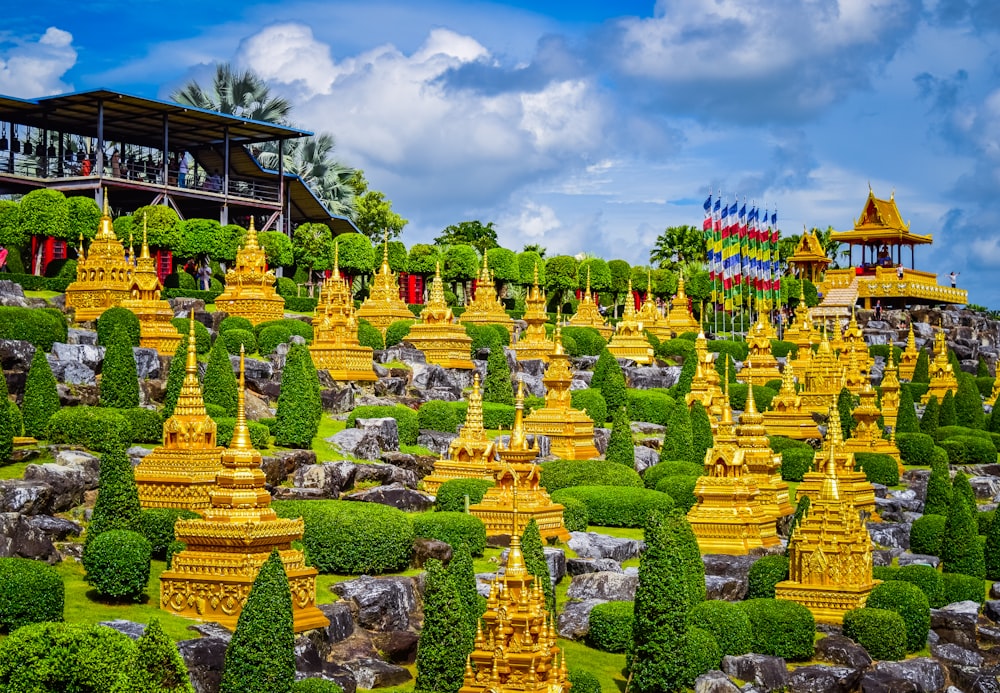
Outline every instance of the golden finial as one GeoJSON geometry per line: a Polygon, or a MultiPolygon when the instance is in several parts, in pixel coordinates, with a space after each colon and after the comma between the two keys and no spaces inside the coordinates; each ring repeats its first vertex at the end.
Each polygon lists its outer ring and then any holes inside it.
{"type": "Polygon", "coordinates": [[[143,234],[142,239],[141,258],[150,258],[148,243],[147,228],[147,216],[144,212],[143,217],[143,234]]]}
{"type": "Polygon", "coordinates": [[[335,281],[339,281],[340,277],[339,268],[339,240],[335,244],[335,248],[334,267],[333,272],[335,281]]]}
{"type": "Polygon", "coordinates": [[[253,448],[247,423],[245,407],[245,352],[244,347],[241,343],[240,351],[238,395],[236,421],[234,426],[232,439],[230,445],[230,449],[248,450],[253,448]]]}
{"type": "Polygon", "coordinates": [[[384,231],[383,266],[388,269],[389,265],[388,260],[388,228],[385,228],[384,231]]]}
{"type": "Polygon", "coordinates": [[[534,264],[533,286],[536,291],[536,293],[539,288],[539,281],[538,264],[537,260],[534,264]]]}
{"type": "Polygon", "coordinates": [[[254,217],[251,215],[244,246],[244,248],[254,250],[259,249],[259,245],[255,225],[254,217]]]}
{"type": "Polygon", "coordinates": [[[587,267],[586,291],[586,295],[588,299],[591,297],[591,266],[589,263],[587,267]]]}
{"type": "Polygon", "coordinates": [[[186,376],[192,376],[197,380],[197,363],[196,340],[194,309],[192,307],[189,317],[189,336],[187,348],[186,372],[186,376]]]}
{"type": "Polygon", "coordinates": [[[824,477],[821,485],[819,497],[825,500],[840,500],[839,487],[836,466],[836,449],[832,444],[829,449],[828,457],[824,469],[824,477]]]}
{"type": "MultiPolygon", "coordinates": [[[[440,261],[438,260],[435,264],[435,279],[440,279],[440,261]]],[[[536,279],[537,277],[537,264],[536,266],[536,279]]]]}
{"type": "Polygon", "coordinates": [[[130,228],[129,235],[128,260],[130,263],[134,262],[134,244],[133,233],[130,228]]]}
{"type": "Polygon", "coordinates": [[[510,440],[508,447],[509,450],[528,450],[527,439],[523,424],[524,394],[524,384],[523,380],[519,378],[516,398],[515,403],[515,417],[514,424],[511,431],[510,440]]]}
{"type": "Polygon", "coordinates": [[[110,216],[107,187],[103,187],[103,200],[102,217],[110,217],[110,216]]]}
{"type": "Polygon", "coordinates": [[[84,236],[81,230],[79,237],[78,254],[78,258],[81,262],[86,259],[85,253],[84,240],[84,236]]]}

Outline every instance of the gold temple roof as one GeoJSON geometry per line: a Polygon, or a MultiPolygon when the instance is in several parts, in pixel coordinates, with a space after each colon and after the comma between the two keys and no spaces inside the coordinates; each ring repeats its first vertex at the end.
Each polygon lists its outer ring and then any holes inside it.
{"type": "Polygon", "coordinates": [[[820,242],[814,232],[810,230],[804,232],[796,246],[795,251],[788,259],[788,264],[805,263],[818,263],[829,264],[831,261],[824,251],[820,242]]]}
{"type": "Polygon", "coordinates": [[[909,223],[904,222],[896,204],[893,193],[888,200],[876,198],[870,187],[868,196],[861,214],[856,221],[852,230],[832,233],[832,238],[841,243],[862,243],[883,242],[906,245],[929,244],[933,243],[932,234],[921,235],[910,232],[909,223]]]}

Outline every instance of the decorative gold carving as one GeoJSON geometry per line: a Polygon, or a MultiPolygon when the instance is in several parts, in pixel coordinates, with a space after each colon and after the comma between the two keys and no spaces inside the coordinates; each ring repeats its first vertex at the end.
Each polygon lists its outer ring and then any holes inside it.
{"type": "Polygon", "coordinates": [[[440,273],[440,263],[436,267],[434,280],[431,285],[430,299],[421,313],[419,322],[412,325],[405,341],[424,353],[428,363],[434,363],[446,368],[465,369],[473,369],[470,353],[472,340],[461,326],[456,324],[452,310],[447,305],[440,273]]]}
{"type": "Polygon", "coordinates": [[[124,245],[116,238],[109,210],[107,192],[105,188],[103,200],[103,209],[98,232],[85,253],[82,233],[80,237],[76,280],[67,287],[65,297],[66,309],[73,309],[76,322],[95,320],[108,308],[117,306],[131,296],[133,265],[126,259],[124,245]]]}
{"type": "Polygon", "coordinates": [[[513,346],[519,360],[538,359],[548,362],[551,354],[556,350],[556,345],[553,339],[548,339],[545,326],[548,321],[545,292],[539,287],[538,278],[538,268],[536,263],[534,270],[534,282],[526,297],[526,310],[524,317],[527,327],[513,346]]]}
{"type": "Polygon", "coordinates": [[[956,375],[948,357],[948,351],[944,331],[939,329],[935,335],[934,357],[930,365],[930,382],[928,390],[921,399],[922,404],[927,404],[932,396],[936,396],[939,403],[943,401],[944,397],[948,391],[957,392],[958,386],[956,375]]]}
{"type": "Polygon", "coordinates": [[[763,423],[769,435],[786,437],[799,440],[811,439],[820,437],[819,431],[810,411],[804,408],[801,399],[796,391],[795,380],[795,369],[790,361],[786,361],[785,368],[782,377],[782,387],[778,394],[772,401],[771,409],[763,414],[763,423]]]}
{"type": "Polygon", "coordinates": [[[648,365],[654,363],[654,352],[644,332],[644,325],[639,319],[634,308],[634,304],[631,299],[632,293],[631,279],[628,286],[627,297],[623,316],[616,329],[607,348],[617,358],[624,358],[631,359],[642,365],[648,365]]]}
{"type": "MultiPolygon", "coordinates": [[[[148,348],[155,348],[160,354],[173,355],[182,338],[176,327],[171,323],[174,313],[168,302],[161,298],[162,285],[156,272],[154,259],[150,256],[147,238],[147,223],[144,215],[143,220],[143,234],[141,252],[133,272],[130,297],[121,302],[121,306],[131,311],[140,319],[140,346],[148,348]]],[[[129,257],[134,257],[130,243],[129,257]]]]}
{"type": "Polygon", "coordinates": [[[877,394],[869,381],[867,381],[859,396],[859,402],[852,412],[852,416],[857,423],[851,437],[844,442],[844,450],[853,453],[876,453],[889,455],[895,459],[900,475],[904,471],[901,461],[900,453],[895,443],[883,437],[883,429],[877,421],[882,414],[877,403],[877,394]]]}
{"type": "Polygon", "coordinates": [[[447,457],[435,462],[433,473],[423,479],[423,489],[430,493],[436,494],[441,485],[447,480],[460,478],[493,479],[496,454],[496,446],[486,435],[483,424],[482,398],[478,372],[473,377],[473,386],[470,394],[465,424],[461,429],[458,437],[450,442],[447,457]]]}
{"type": "Polygon", "coordinates": [[[703,331],[700,331],[695,341],[695,353],[697,361],[695,374],[692,379],[691,388],[685,399],[686,404],[690,407],[695,401],[699,401],[707,411],[714,428],[718,418],[722,416],[723,409],[727,404],[727,399],[720,386],[720,378],[715,366],[713,354],[708,351],[707,340],[703,331]]]}
{"type": "Polygon", "coordinates": [[[741,415],[736,429],[737,445],[744,452],[743,457],[748,473],[754,477],[759,493],[759,501],[765,513],[776,518],[785,517],[793,512],[789,499],[789,487],[780,475],[781,455],[773,452],[769,447],[768,432],[763,423],[763,416],[758,412],[752,392],[748,392],[745,411],[741,415]]]}
{"type": "Polygon", "coordinates": [[[759,320],[751,329],[747,337],[749,354],[747,358],[737,375],[738,379],[751,385],[763,385],[769,381],[781,378],[781,373],[778,368],[778,363],[772,353],[771,339],[768,335],[769,330],[774,331],[766,317],[767,311],[761,311],[759,320]]]}
{"type": "Polygon", "coordinates": [[[275,278],[274,272],[267,269],[265,250],[259,245],[253,217],[251,218],[244,246],[238,250],[234,268],[227,270],[225,291],[215,299],[216,309],[234,316],[243,317],[255,325],[263,322],[282,319],[284,314],[284,299],[276,293],[274,288],[275,278]]]}
{"type": "MultiPolygon", "coordinates": [[[[608,323],[593,298],[590,286],[590,268],[588,265],[587,272],[586,288],[577,307],[577,311],[567,323],[572,327],[591,327],[597,330],[606,341],[611,336],[613,329],[608,323]]],[[[633,297],[629,294],[627,300],[631,301],[633,297]]]]}
{"type": "Polygon", "coordinates": [[[919,351],[916,346],[912,320],[909,325],[909,329],[906,346],[901,354],[899,368],[899,378],[902,380],[911,380],[919,357],[919,351]]]}
{"type": "Polygon", "coordinates": [[[400,291],[397,275],[390,269],[388,259],[388,230],[386,230],[383,247],[383,260],[379,269],[374,276],[372,280],[369,296],[357,311],[357,318],[365,320],[381,331],[384,336],[389,326],[394,322],[404,320],[413,320],[414,316],[400,296],[400,291]]]}
{"type": "Polygon", "coordinates": [[[830,400],[837,397],[843,385],[844,375],[843,369],[833,352],[824,329],[819,347],[811,359],[808,367],[804,375],[804,385],[799,394],[804,408],[811,412],[818,413],[826,413],[830,400]]]}
{"type": "Polygon", "coordinates": [[[475,296],[459,319],[460,323],[481,325],[492,324],[498,324],[504,326],[509,332],[513,332],[513,322],[498,299],[491,274],[488,268],[487,254],[483,253],[483,263],[476,286],[475,296]]]}

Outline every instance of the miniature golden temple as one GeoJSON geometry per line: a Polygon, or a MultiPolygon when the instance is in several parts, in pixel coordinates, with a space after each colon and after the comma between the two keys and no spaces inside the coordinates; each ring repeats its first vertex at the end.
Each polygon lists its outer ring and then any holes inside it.
{"type": "Polygon", "coordinates": [[[873,359],[870,354],[869,349],[864,339],[862,331],[856,320],[856,311],[852,309],[850,320],[843,333],[842,337],[843,345],[840,350],[838,357],[845,370],[846,387],[855,395],[859,394],[865,383],[870,381],[869,374],[873,364],[873,359]]]}
{"type": "Polygon", "coordinates": [[[697,360],[695,375],[692,379],[690,390],[684,399],[689,408],[695,401],[700,402],[708,414],[714,426],[718,418],[722,416],[723,406],[727,406],[727,399],[720,385],[721,379],[714,364],[714,357],[708,350],[707,341],[704,332],[700,331],[695,341],[695,356],[697,360]]]}
{"type": "Polygon", "coordinates": [[[220,456],[223,449],[216,444],[216,423],[207,414],[198,377],[193,310],[188,338],[185,376],[173,414],[163,425],[163,445],[156,448],[142,459],[134,473],[142,508],[178,508],[201,513],[210,506],[210,491],[216,483],[216,477],[221,468],[220,456]]]}
{"type": "Polygon", "coordinates": [[[898,375],[900,380],[912,380],[912,378],[920,352],[916,346],[912,320],[909,325],[908,335],[905,349],[901,352],[898,375]]]}
{"type": "Polygon", "coordinates": [[[770,410],[763,413],[763,422],[769,436],[781,436],[798,440],[817,439],[821,437],[816,423],[813,419],[811,411],[803,407],[801,398],[796,392],[794,368],[790,361],[786,363],[782,378],[782,386],[779,392],[772,401],[770,410]]]}
{"type": "Polygon", "coordinates": [[[326,281],[321,289],[314,319],[314,338],[308,348],[315,367],[321,370],[326,369],[334,381],[373,381],[377,379],[373,366],[373,348],[359,344],[358,327],[354,312],[354,304],[347,286],[339,273],[339,246],[335,246],[334,274],[326,281]]]}
{"type": "Polygon", "coordinates": [[[673,336],[666,322],[665,316],[661,312],[654,297],[651,286],[651,271],[647,276],[647,287],[644,300],[636,314],[637,320],[643,325],[644,330],[661,340],[667,340],[673,336]]]}
{"type": "Polygon", "coordinates": [[[126,256],[124,247],[115,234],[109,210],[107,192],[105,188],[103,202],[103,209],[97,233],[85,254],[83,236],[80,236],[76,280],[67,287],[65,294],[65,308],[74,310],[74,321],[81,322],[95,320],[107,309],[119,305],[131,296],[133,266],[126,256]]]}
{"type": "Polygon", "coordinates": [[[530,520],[535,519],[543,540],[554,537],[562,541],[569,540],[569,533],[563,525],[563,506],[552,501],[547,492],[539,483],[539,468],[535,461],[539,454],[537,442],[529,447],[524,426],[524,386],[520,381],[515,406],[515,421],[506,447],[498,444],[496,449],[501,461],[492,463],[492,468],[495,485],[487,491],[481,502],[470,507],[470,513],[485,522],[487,537],[508,535],[513,528],[515,536],[520,535],[530,520]],[[515,512],[513,502],[515,493],[521,504],[521,513],[515,512]]]}
{"type": "MultiPolygon", "coordinates": [[[[761,319],[751,329],[747,337],[748,349],[748,356],[736,376],[739,380],[748,384],[761,386],[772,380],[781,380],[781,375],[777,361],[773,355],[771,341],[767,334],[767,327],[761,319]]],[[[765,315],[767,311],[762,311],[761,316],[765,315]]]]}
{"type": "Polygon", "coordinates": [[[877,393],[868,381],[859,396],[859,403],[851,413],[857,424],[850,438],[844,441],[844,450],[853,453],[875,453],[888,455],[895,458],[900,475],[904,471],[901,461],[900,453],[896,444],[883,436],[883,428],[879,424],[878,420],[882,415],[877,403],[877,393]]]}
{"type": "Polygon", "coordinates": [[[548,436],[551,454],[563,460],[582,460],[598,458],[600,454],[594,444],[594,423],[586,412],[572,407],[570,387],[573,379],[573,373],[569,366],[569,357],[565,354],[561,337],[561,328],[557,325],[554,335],[555,351],[551,356],[542,382],[546,387],[545,406],[534,410],[525,418],[524,427],[528,434],[548,436]]]}
{"type": "Polygon", "coordinates": [[[693,315],[689,303],[689,299],[685,292],[683,273],[678,275],[678,287],[676,295],[671,300],[671,306],[662,323],[673,336],[688,332],[699,332],[701,327],[693,315]]]}
{"type": "Polygon", "coordinates": [[[776,533],[776,518],[761,505],[755,476],[751,474],[745,458],[747,451],[739,447],[731,409],[726,401],[714,440],[714,446],[706,452],[704,475],[698,478],[694,491],[697,501],[686,515],[697,540],[700,552],[710,554],[745,555],[751,550],[778,546],[780,542],[776,533]]]}
{"type": "MultiPolygon", "coordinates": [[[[995,378],[991,393],[984,401],[984,405],[992,407],[996,405],[997,400],[1000,395],[1000,377],[995,378]]],[[[884,395],[883,400],[884,402],[884,395]]]]}
{"type": "Polygon", "coordinates": [[[461,427],[458,437],[450,442],[447,456],[435,461],[433,473],[422,480],[422,488],[429,493],[436,494],[441,485],[448,480],[462,478],[493,479],[496,454],[496,445],[486,435],[483,423],[482,395],[480,389],[479,374],[475,373],[473,377],[473,385],[469,396],[465,424],[461,427]]]}
{"type": "Polygon", "coordinates": [[[284,314],[284,299],[275,291],[275,273],[267,268],[265,251],[259,244],[252,215],[244,244],[238,251],[234,267],[226,271],[226,285],[223,292],[215,300],[216,310],[247,319],[254,325],[264,322],[282,319],[284,314]]]}
{"type": "MultiPolygon", "coordinates": [[[[590,282],[590,267],[588,266],[587,271],[586,288],[578,304],[576,313],[569,319],[568,324],[573,327],[590,327],[596,329],[606,341],[611,336],[613,329],[601,313],[599,307],[593,298],[590,282]]],[[[631,301],[631,296],[627,299],[631,301]]]]}
{"type": "Polygon", "coordinates": [[[883,372],[883,376],[880,386],[881,409],[884,425],[895,431],[900,401],[900,385],[893,357],[893,348],[890,344],[888,360],[883,372]]]}
{"type": "Polygon", "coordinates": [[[513,347],[519,360],[539,359],[548,362],[551,354],[556,350],[556,343],[546,335],[546,324],[548,320],[545,292],[539,287],[538,268],[536,263],[534,270],[533,286],[529,290],[525,300],[526,310],[523,318],[527,325],[526,329],[518,338],[513,347]]]}
{"type": "Polygon", "coordinates": [[[800,294],[799,301],[794,311],[794,316],[782,336],[782,340],[793,344],[797,347],[794,357],[790,355],[786,360],[786,364],[792,364],[796,372],[801,373],[805,372],[811,360],[815,332],[810,310],[806,304],[804,291],[800,282],[800,294]]]}
{"type": "Polygon", "coordinates": [[[843,502],[835,452],[831,446],[823,466],[821,485],[789,541],[789,579],[778,583],[775,588],[775,598],[799,602],[810,610],[817,622],[840,625],[846,612],[863,607],[871,591],[880,581],[873,579],[873,547],[871,538],[855,506],[843,502]]]}
{"type": "Polygon", "coordinates": [[[799,394],[804,408],[813,413],[825,413],[828,409],[830,400],[838,396],[843,385],[844,371],[833,351],[824,331],[818,348],[811,358],[808,366],[803,376],[803,382],[799,394]]]}
{"type": "Polygon", "coordinates": [[[237,415],[231,445],[221,454],[222,468],[211,491],[211,505],[200,519],[176,521],[175,537],[187,547],[173,556],[171,566],[160,575],[160,603],[162,608],[186,617],[215,621],[234,630],[260,567],[275,548],[279,551],[288,578],[292,599],[293,630],[299,632],[329,626],[329,620],[316,606],[316,569],[306,566],[303,552],[292,547],[292,541],[301,541],[304,531],[303,519],[279,519],[270,505],[271,497],[266,488],[261,455],[251,444],[245,413],[244,356],[241,348],[237,415]]]}
{"type": "Polygon", "coordinates": [[[781,455],[771,450],[768,438],[768,431],[765,427],[763,415],[758,412],[752,393],[748,391],[745,411],[741,414],[736,430],[736,444],[743,453],[742,458],[749,474],[753,476],[759,493],[758,499],[765,513],[774,518],[781,518],[794,512],[789,499],[789,486],[780,476],[781,455]]]}
{"type": "MultiPolygon", "coordinates": [[[[174,316],[170,303],[160,298],[162,286],[155,268],[155,263],[149,252],[145,217],[143,223],[143,235],[141,252],[132,275],[131,293],[129,298],[122,301],[120,305],[134,313],[138,317],[140,324],[140,347],[156,349],[161,355],[173,355],[181,341],[182,336],[171,322],[174,316]]],[[[130,247],[130,257],[135,257],[130,247]]]]}
{"type": "Polygon", "coordinates": [[[397,276],[390,268],[388,258],[388,232],[386,231],[383,247],[383,259],[379,269],[372,279],[369,295],[357,311],[357,318],[365,320],[381,332],[384,336],[389,326],[395,321],[413,321],[415,317],[400,296],[400,289],[397,276]]]}
{"type": "Polygon", "coordinates": [[[805,229],[794,251],[788,259],[788,264],[794,275],[801,280],[808,280],[817,284],[831,261],[814,231],[805,229]]]}
{"type": "Polygon", "coordinates": [[[930,364],[930,382],[928,390],[921,399],[922,404],[927,404],[932,396],[936,396],[940,403],[948,391],[957,392],[958,388],[957,378],[952,365],[948,357],[948,348],[946,342],[944,330],[940,330],[935,333],[934,357],[930,364]]]}
{"type": "Polygon", "coordinates": [[[513,320],[507,313],[497,296],[492,277],[488,267],[487,253],[483,253],[483,263],[477,283],[473,300],[468,304],[464,313],[460,316],[459,321],[463,324],[473,324],[477,325],[498,324],[504,326],[509,332],[513,332],[513,320]]]}
{"type": "Polygon", "coordinates": [[[445,368],[470,369],[474,366],[470,357],[470,352],[472,341],[463,327],[456,323],[451,309],[446,302],[443,283],[440,274],[440,265],[438,262],[430,290],[430,297],[420,315],[420,320],[412,325],[405,341],[424,353],[428,363],[436,364],[445,368]]]}
{"type": "MultiPolygon", "coordinates": [[[[634,307],[633,301],[630,299],[625,302],[624,314],[606,348],[617,358],[630,359],[641,365],[648,365],[654,363],[654,351],[644,332],[644,325],[639,320],[634,307]]],[[[631,279],[628,286],[627,296],[632,296],[631,279]]]]}

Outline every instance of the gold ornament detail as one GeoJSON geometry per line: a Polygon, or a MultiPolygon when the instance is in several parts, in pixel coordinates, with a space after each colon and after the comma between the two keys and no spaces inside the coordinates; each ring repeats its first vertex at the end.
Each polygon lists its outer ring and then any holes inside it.
{"type": "MultiPolygon", "coordinates": [[[[606,341],[611,336],[613,329],[601,313],[599,307],[595,301],[591,289],[590,267],[588,265],[587,272],[586,287],[578,305],[576,313],[569,319],[568,324],[573,327],[590,327],[596,329],[606,341]]],[[[632,300],[631,294],[627,300],[632,300]]]]}
{"type": "Polygon", "coordinates": [[[737,376],[740,381],[753,385],[761,386],[772,380],[781,379],[777,361],[772,353],[771,338],[768,334],[770,323],[766,322],[766,311],[761,311],[761,318],[751,329],[747,337],[748,347],[748,356],[737,376]]]}
{"type": "Polygon", "coordinates": [[[617,358],[624,358],[631,359],[641,365],[648,365],[654,363],[654,352],[644,332],[645,326],[639,319],[634,307],[634,303],[632,299],[632,285],[630,280],[628,286],[627,295],[623,317],[617,326],[616,330],[609,343],[607,349],[617,358]]]}
{"type": "Polygon", "coordinates": [[[483,411],[479,377],[477,372],[473,377],[473,387],[468,399],[468,406],[465,423],[462,427],[457,438],[450,442],[447,457],[435,461],[433,473],[423,479],[423,489],[434,495],[445,481],[461,478],[493,479],[496,454],[496,446],[486,435],[483,424],[483,411]]]}
{"type": "Polygon", "coordinates": [[[517,340],[513,347],[519,360],[538,359],[548,362],[556,347],[555,341],[547,336],[545,327],[548,320],[548,314],[546,308],[546,295],[539,285],[537,262],[534,269],[534,282],[525,299],[526,307],[524,317],[527,327],[517,340]]]}
{"type": "Polygon", "coordinates": [[[819,430],[811,412],[803,406],[801,398],[796,391],[795,378],[795,370],[791,361],[787,361],[782,376],[782,386],[779,392],[772,401],[770,410],[763,413],[763,423],[769,435],[786,437],[798,440],[820,438],[819,430]]]}
{"type": "Polygon", "coordinates": [[[397,276],[390,268],[388,260],[388,231],[386,229],[383,246],[383,259],[380,267],[372,279],[369,296],[357,311],[357,318],[365,320],[382,332],[383,338],[389,326],[394,322],[404,320],[412,321],[414,316],[400,296],[400,290],[397,276]]]}
{"type": "Polygon", "coordinates": [[[948,392],[956,393],[958,389],[958,384],[956,375],[948,357],[948,350],[944,331],[940,330],[935,333],[934,357],[930,365],[930,382],[928,390],[921,399],[921,403],[926,405],[932,396],[936,396],[940,404],[948,392]]]}
{"type": "Polygon", "coordinates": [[[263,322],[282,319],[284,315],[284,299],[275,292],[275,273],[267,268],[265,251],[259,244],[253,218],[251,217],[244,246],[238,250],[234,267],[226,272],[226,285],[224,291],[215,300],[216,309],[232,316],[243,317],[255,325],[263,322]]]}
{"type": "Polygon", "coordinates": [[[133,266],[126,257],[124,246],[115,234],[109,208],[106,188],[103,197],[103,208],[97,233],[85,253],[83,235],[80,236],[76,280],[67,287],[65,297],[66,308],[74,310],[75,322],[95,321],[106,309],[117,306],[131,297],[133,266]]]}
{"type": "Polygon", "coordinates": [[[419,321],[412,325],[405,341],[424,353],[428,363],[438,364],[442,367],[467,370],[473,368],[470,352],[472,341],[463,327],[455,322],[454,314],[446,302],[443,283],[440,274],[440,263],[437,263],[434,278],[431,285],[429,300],[421,312],[419,321]]]}
{"type": "MultiPolygon", "coordinates": [[[[121,306],[133,312],[140,320],[140,346],[155,349],[162,355],[173,355],[181,341],[182,336],[171,322],[175,315],[169,303],[161,298],[162,285],[156,272],[155,263],[149,252],[147,237],[147,221],[144,215],[141,252],[133,271],[130,296],[121,302],[121,306]]],[[[129,257],[134,257],[130,247],[129,257]]]]}
{"type": "Polygon", "coordinates": [[[509,332],[513,332],[513,321],[507,313],[497,296],[492,276],[488,268],[487,254],[484,252],[482,267],[476,285],[475,295],[459,319],[459,323],[480,325],[495,324],[502,325],[509,332]]]}

